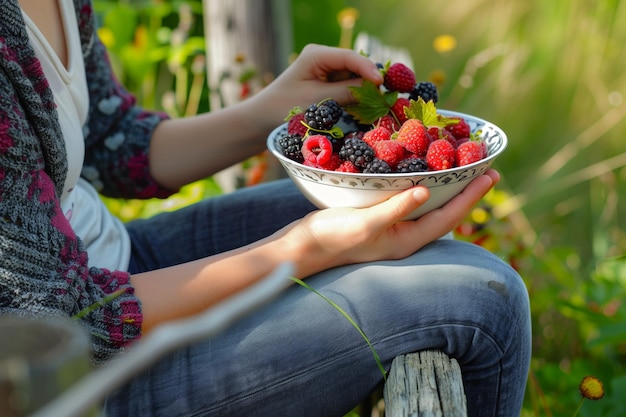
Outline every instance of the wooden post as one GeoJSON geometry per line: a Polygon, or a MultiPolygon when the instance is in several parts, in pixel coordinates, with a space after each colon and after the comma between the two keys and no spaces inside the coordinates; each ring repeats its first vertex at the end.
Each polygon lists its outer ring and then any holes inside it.
{"type": "MultiPolygon", "coordinates": [[[[203,0],[203,9],[207,56],[207,74],[210,91],[210,109],[214,110],[231,105],[241,100],[242,88],[239,77],[249,71],[255,71],[256,75],[249,83],[250,95],[255,93],[286,68],[289,63],[289,57],[293,50],[291,29],[290,2],[286,0],[203,0]]],[[[226,193],[238,187],[237,178],[243,172],[238,165],[216,175],[216,179],[226,193]]],[[[278,163],[271,160],[273,165],[269,167],[269,177],[275,177],[279,168],[278,163]]],[[[228,138],[213,138],[213,140],[228,140],[228,138]]],[[[258,138],[264,143],[266,138],[258,138]]]]}
{"type": "Polygon", "coordinates": [[[64,391],[91,370],[87,337],[79,327],[68,319],[32,319],[8,316],[2,316],[0,320],[0,332],[2,342],[0,344],[0,417],[24,417],[32,413],[64,391]]]}
{"type": "Polygon", "coordinates": [[[396,357],[393,361],[384,391],[385,417],[467,417],[467,408],[460,368],[456,360],[451,358],[439,351],[424,351],[396,357]]]}

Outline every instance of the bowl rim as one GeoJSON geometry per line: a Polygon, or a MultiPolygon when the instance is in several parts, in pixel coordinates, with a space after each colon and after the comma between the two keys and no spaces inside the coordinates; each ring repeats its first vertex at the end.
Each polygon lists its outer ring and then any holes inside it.
{"type": "Polygon", "coordinates": [[[433,175],[446,174],[478,166],[491,161],[504,152],[508,145],[508,138],[505,132],[499,126],[480,117],[465,113],[451,110],[441,109],[437,109],[437,113],[449,117],[461,117],[467,120],[470,120],[481,125],[486,125],[497,132],[502,139],[502,143],[499,146],[496,152],[480,160],[467,165],[442,170],[404,173],[384,173],[379,174],[343,172],[331,171],[304,165],[288,158],[280,152],[276,145],[276,142],[279,132],[286,129],[287,122],[281,124],[272,130],[266,140],[266,146],[275,157],[291,165],[296,164],[308,170],[322,174],[332,173],[348,177],[359,178],[380,178],[389,179],[405,177],[412,177],[426,175],[433,175]]]}

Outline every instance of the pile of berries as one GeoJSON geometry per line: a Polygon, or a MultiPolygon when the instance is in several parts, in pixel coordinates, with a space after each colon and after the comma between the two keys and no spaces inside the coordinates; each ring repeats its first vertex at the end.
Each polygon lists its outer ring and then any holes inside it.
{"type": "Polygon", "coordinates": [[[278,140],[278,146],[286,157],[308,166],[332,171],[362,173],[401,173],[435,171],[471,164],[488,156],[487,146],[477,133],[472,133],[467,122],[461,117],[446,117],[438,113],[435,104],[439,98],[435,85],[429,82],[416,82],[414,72],[400,62],[380,67],[385,80],[381,88],[366,80],[361,87],[351,87],[357,103],[343,108],[332,98],[310,105],[305,111],[294,107],[287,118],[287,133],[278,140]],[[345,112],[356,122],[357,129],[345,132],[337,125],[345,112]]]}

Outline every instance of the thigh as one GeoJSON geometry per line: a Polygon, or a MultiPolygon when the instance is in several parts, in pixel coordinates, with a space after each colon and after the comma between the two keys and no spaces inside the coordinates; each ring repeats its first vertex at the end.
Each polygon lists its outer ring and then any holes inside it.
{"type": "MultiPolygon", "coordinates": [[[[530,352],[530,332],[527,294],[519,276],[499,259],[476,246],[449,240],[440,240],[404,260],[348,266],[327,271],[306,280],[311,286],[337,304],[356,321],[372,342],[386,369],[396,355],[427,349],[441,349],[458,360],[462,367],[472,415],[514,415],[519,412],[523,396],[530,352]]],[[[343,416],[383,379],[372,352],[361,336],[345,317],[316,294],[295,284],[275,302],[241,321],[214,339],[173,353],[109,399],[107,405],[110,415],[136,415],[171,416],[184,415],[213,416],[246,415],[343,416]]]]}
{"type": "Polygon", "coordinates": [[[169,266],[197,259],[246,245],[269,235],[295,220],[316,209],[299,191],[292,181],[285,179],[245,188],[225,195],[214,197],[175,211],[162,213],[151,218],[132,221],[127,226],[132,241],[132,252],[130,272],[135,273],[169,266]]]}

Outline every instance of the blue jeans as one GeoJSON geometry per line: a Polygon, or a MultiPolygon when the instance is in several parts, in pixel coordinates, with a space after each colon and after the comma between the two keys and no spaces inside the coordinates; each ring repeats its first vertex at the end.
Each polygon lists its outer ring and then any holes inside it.
{"type": "MultiPolygon", "coordinates": [[[[335,302],[355,320],[369,338],[387,370],[396,355],[429,349],[439,349],[458,360],[461,367],[471,416],[519,416],[525,389],[531,352],[529,301],[524,283],[515,271],[495,256],[475,245],[444,239],[433,242],[407,259],[347,266],[325,271],[307,279],[308,284],[335,302]]],[[[211,340],[174,352],[108,398],[106,404],[107,416],[342,416],[359,403],[383,378],[368,346],[353,326],[321,297],[298,285],[293,285],[278,299],[211,340]]],[[[313,209],[288,180],[281,180],[211,199],[191,207],[128,224],[134,247],[131,272],[163,267],[231,249],[261,238],[313,209]]]]}

